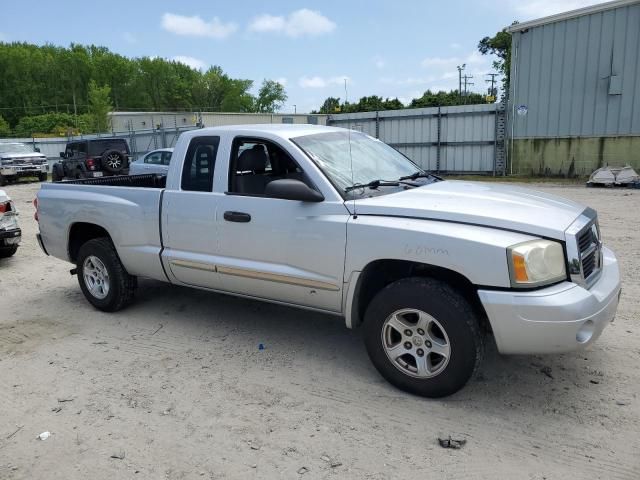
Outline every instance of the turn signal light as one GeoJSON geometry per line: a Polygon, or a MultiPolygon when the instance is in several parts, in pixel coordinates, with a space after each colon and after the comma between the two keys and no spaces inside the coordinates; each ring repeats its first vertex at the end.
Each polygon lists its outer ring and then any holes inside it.
{"type": "Polygon", "coordinates": [[[33,204],[35,208],[34,218],[37,222],[39,221],[38,214],[38,201],[37,197],[33,199],[33,204]]]}
{"type": "Polygon", "coordinates": [[[2,214],[11,211],[11,204],[8,202],[3,202],[5,203],[0,203],[0,214],[2,214]]]}

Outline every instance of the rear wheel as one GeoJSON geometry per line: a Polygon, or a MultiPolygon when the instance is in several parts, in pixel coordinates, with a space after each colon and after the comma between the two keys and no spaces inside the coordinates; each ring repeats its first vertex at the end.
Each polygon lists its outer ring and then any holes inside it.
{"type": "Polygon", "coordinates": [[[393,283],[378,293],[368,306],[365,316],[365,343],[372,362],[385,379],[400,389],[426,397],[443,397],[454,393],[464,386],[480,365],[483,353],[483,339],[475,313],[465,298],[444,282],[428,278],[406,278],[393,283]]]}
{"type": "Polygon", "coordinates": [[[0,175],[0,186],[5,186],[9,183],[8,182],[7,178],[2,175],[0,175]]]}
{"type": "Polygon", "coordinates": [[[44,182],[48,180],[48,174],[44,172],[42,173],[40,173],[38,177],[40,182],[44,182]]]}
{"type": "Polygon", "coordinates": [[[112,312],[122,309],[132,301],[136,284],[136,278],[128,274],[121,262],[113,245],[109,238],[97,238],[88,241],[80,248],[77,259],[77,273],[80,286],[85,297],[94,307],[107,312],[112,312]]]}

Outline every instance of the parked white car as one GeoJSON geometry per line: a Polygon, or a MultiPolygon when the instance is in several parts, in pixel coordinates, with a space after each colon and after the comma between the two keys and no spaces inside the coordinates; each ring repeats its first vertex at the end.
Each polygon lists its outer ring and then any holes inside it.
{"type": "Polygon", "coordinates": [[[21,240],[21,229],[19,228],[17,218],[18,214],[15,205],[4,190],[0,190],[0,258],[6,258],[15,254],[21,240]]]}
{"type": "Polygon", "coordinates": [[[149,174],[152,173],[166,175],[168,172],[173,149],[174,148],[164,148],[155,150],[149,152],[130,164],[129,175],[149,174]]]}

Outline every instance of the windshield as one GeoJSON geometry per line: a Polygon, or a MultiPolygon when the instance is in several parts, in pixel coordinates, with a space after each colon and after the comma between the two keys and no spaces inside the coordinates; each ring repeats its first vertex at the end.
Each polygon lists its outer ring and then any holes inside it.
{"type": "Polygon", "coordinates": [[[362,133],[346,131],[342,132],[330,132],[297,137],[291,140],[296,144],[318,165],[343,195],[347,192],[348,187],[358,184],[366,184],[375,180],[397,181],[401,177],[408,176],[421,171],[419,167],[393,148],[380,141],[362,133]]]}
{"type": "Polygon", "coordinates": [[[18,143],[9,143],[7,144],[0,144],[0,153],[34,153],[34,149],[24,144],[18,143]]]}

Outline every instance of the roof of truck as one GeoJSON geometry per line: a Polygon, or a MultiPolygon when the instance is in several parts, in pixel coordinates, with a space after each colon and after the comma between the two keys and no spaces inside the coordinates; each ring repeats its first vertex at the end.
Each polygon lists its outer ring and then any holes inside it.
{"type": "Polygon", "coordinates": [[[324,132],[341,131],[345,131],[344,128],[307,124],[244,124],[240,125],[229,125],[213,127],[207,127],[197,132],[241,131],[254,134],[262,132],[268,133],[279,136],[284,138],[288,138],[324,132]]]}

